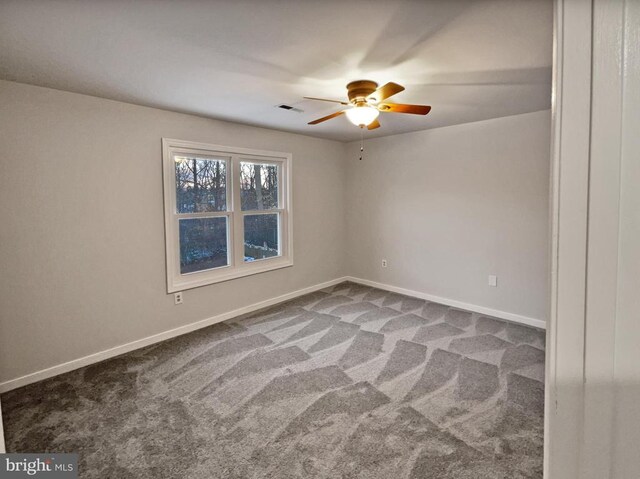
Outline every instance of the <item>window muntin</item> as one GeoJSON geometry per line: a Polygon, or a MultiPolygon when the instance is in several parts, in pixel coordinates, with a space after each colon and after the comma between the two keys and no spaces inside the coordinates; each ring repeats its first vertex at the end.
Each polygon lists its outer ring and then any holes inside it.
{"type": "Polygon", "coordinates": [[[248,150],[175,140],[163,139],[163,148],[165,187],[165,221],[167,256],[167,283],[169,293],[292,265],[292,243],[290,205],[290,154],[248,150]]]}

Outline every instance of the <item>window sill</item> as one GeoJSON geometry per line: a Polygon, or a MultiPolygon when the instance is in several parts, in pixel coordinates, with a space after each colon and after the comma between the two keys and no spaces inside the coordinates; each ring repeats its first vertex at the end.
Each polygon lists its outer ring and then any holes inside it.
{"type": "Polygon", "coordinates": [[[194,273],[186,275],[182,275],[171,283],[166,290],[168,294],[231,280],[235,279],[293,266],[293,260],[286,258],[279,258],[271,260],[262,260],[241,266],[233,269],[226,269],[219,271],[210,271],[199,273],[194,273]]]}

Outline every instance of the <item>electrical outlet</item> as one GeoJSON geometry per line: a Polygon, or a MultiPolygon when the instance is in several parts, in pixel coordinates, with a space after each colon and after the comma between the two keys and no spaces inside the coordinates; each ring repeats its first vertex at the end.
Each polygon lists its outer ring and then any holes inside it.
{"type": "Polygon", "coordinates": [[[183,302],[183,297],[182,292],[178,292],[174,293],[174,301],[176,305],[182,304],[183,302]]]}
{"type": "Polygon", "coordinates": [[[381,264],[383,268],[387,268],[387,261],[386,259],[382,259],[382,260],[381,264]]]}
{"type": "Polygon", "coordinates": [[[489,275],[488,278],[488,285],[492,287],[497,287],[497,276],[493,275],[489,275]]]}

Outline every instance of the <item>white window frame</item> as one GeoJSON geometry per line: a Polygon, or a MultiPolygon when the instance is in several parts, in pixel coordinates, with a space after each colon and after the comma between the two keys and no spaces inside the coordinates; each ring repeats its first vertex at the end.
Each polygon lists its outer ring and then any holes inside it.
{"type": "Polygon", "coordinates": [[[288,153],[249,149],[172,139],[162,138],[163,162],[164,200],[167,288],[168,293],[194,288],[242,277],[288,267],[293,265],[293,243],[291,189],[291,169],[292,155],[288,153]],[[176,203],[175,156],[183,154],[210,157],[227,160],[227,179],[226,184],[227,210],[202,213],[177,213],[176,203]],[[180,265],[179,220],[191,218],[209,218],[212,217],[227,217],[228,226],[227,239],[228,265],[203,271],[181,274],[180,265]],[[263,164],[278,165],[278,209],[242,211],[240,200],[240,161],[245,161],[263,164]],[[248,262],[244,262],[244,215],[271,214],[279,214],[279,245],[280,255],[248,262]]]}

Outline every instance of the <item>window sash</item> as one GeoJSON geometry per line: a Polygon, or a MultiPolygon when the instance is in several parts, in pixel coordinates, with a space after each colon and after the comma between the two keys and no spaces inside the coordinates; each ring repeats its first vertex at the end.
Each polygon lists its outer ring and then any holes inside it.
{"type": "MultiPolygon", "coordinates": [[[[256,211],[272,211],[278,209],[282,209],[283,201],[283,188],[281,187],[283,172],[283,166],[281,161],[265,161],[265,159],[244,157],[238,157],[238,185],[241,189],[240,182],[240,163],[250,163],[254,165],[267,166],[277,166],[276,172],[278,184],[278,189],[277,208],[269,208],[256,211]]],[[[251,210],[242,210],[241,197],[240,199],[238,211],[253,211],[251,210]]]]}
{"type": "Polygon", "coordinates": [[[242,223],[243,227],[243,235],[242,239],[243,245],[243,262],[246,263],[244,260],[245,241],[244,232],[244,216],[269,215],[276,215],[277,219],[278,247],[278,254],[272,257],[256,259],[254,261],[274,260],[283,256],[283,244],[284,238],[282,224],[283,226],[283,220],[284,210],[278,209],[280,210],[257,210],[253,212],[242,212],[241,217],[238,221],[242,223]]]}
{"type": "Polygon", "coordinates": [[[199,212],[203,214],[218,213],[223,213],[231,210],[230,180],[233,180],[230,176],[230,164],[232,160],[231,156],[227,156],[212,154],[204,154],[201,152],[196,152],[193,150],[182,149],[173,151],[171,156],[174,162],[173,175],[173,183],[174,207],[173,212],[178,215],[191,214],[189,213],[178,212],[177,189],[177,179],[175,169],[175,157],[193,157],[198,160],[222,161],[225,165],[225,210],[219,210],[199,212]]]}
{"type": "Polygon", "coordinates": [[[293,265],[291,223],[291,180],[290,173],[291,155],[286,153],[262,152],[173,140],[163,139],[163,148],[165,183],[165,219],[167,258],[167,292],[173,292],[293,265]],[[226,162],[226,211],[178,213],[176,208],[177,196],[174,157],[191,155],[203,159],[222,160],[226,162]],[[180,274],[180,252],[179,221],[183,219],[223,217],[227,217],[227,265],[200,271],[180,274]],[[278,208],[242,211],[241,204],[240,162],[248,162],[261,165],[277,165],[278,208]],[[245,246],[244,217],[248,215],[264,215],[277,214],[278,226],[278,255],[245,263],[245,246]]]}
{"type": "Polygon", "coordinates": [[[174,223],[175,221],[175,238],[177,247],[175,252],[176,256],[176,263],[179,269],[177,273],[181,276],[194,275],[207,272],[226,269],[233,267],[233,257],[232,253],[233,245],[233,239],[231,233],[232,212],[228,211],[229,212],[220,212],[220,214],[175,214],[174,223]],[[227,229],[226,233],[227,247],[227,264],[225,265],[194,272],[184,273],[181,272],[181,267],[180,250],[181,246],[180,239],[180,220],[189,219],[198,219],[215,218],[218,217],[227,217],[227,229]]]}

